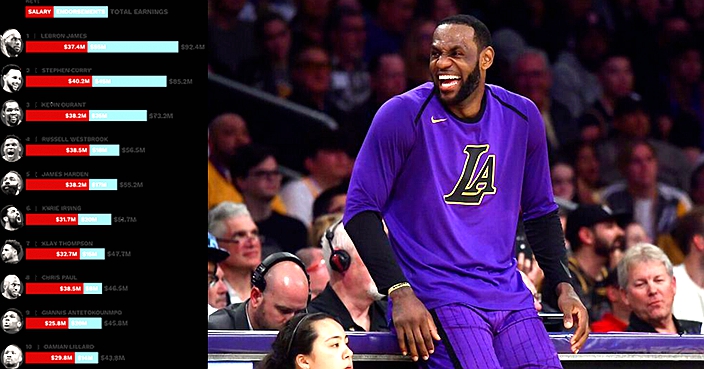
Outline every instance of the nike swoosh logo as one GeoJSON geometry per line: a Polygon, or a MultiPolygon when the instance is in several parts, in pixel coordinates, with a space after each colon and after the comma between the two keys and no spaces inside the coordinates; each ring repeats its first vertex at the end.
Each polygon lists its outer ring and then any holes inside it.
{"type": "Polygon", "coordinates": [[[435,119],[432,115],[431,117],[431,121],[433,124],[443,122],[447,120],[447,118],[445,118],[435,119]]]}

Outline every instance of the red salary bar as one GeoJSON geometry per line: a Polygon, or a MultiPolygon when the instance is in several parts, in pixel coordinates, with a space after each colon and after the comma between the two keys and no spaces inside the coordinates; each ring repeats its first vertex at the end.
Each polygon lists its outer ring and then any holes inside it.
{"type": "Polygon", "coordinates": [[[26,76],[26,81],[25,83],[26,87],[92,87],[92,76],[88,75],[57,76],[35,75],[26,76]]]}
{"type": "Polygon", "coordinates": [[[87,53],[87,41],[27,41],[25,45],[25,51],[28,53],[87,53]]]}
{"type": "Polygon", "coordinates": [[[79,294],[83,294],[83,283],[70,283],[48,282],[37,283],[31,282],[27,282],[25,291],[27,295],[35,294],[36,295],[46,294],[57,295],[61,295],[68,294],[72,295],[79,294]]]}
{"type": "Polygon", "coordinates": [[[75,363],[74,356],[74,352],[34,352],[29,351],[25,353],[24,364],[71,364],[75,363]]]}
{"type": "Polygon", "coordinates": [[[57,213],[44,213],[42,214],[30,213],[25,215],[26,224],[29,226],[35,226],[48,225],[52,226],[57,225],[70,226],[74,226],[78,225],[78,214],[76,213],[69,214],[57,213]]]}
{"type": "Polygon", "coordinates": [[[32,121],[49,121],[53,122],[74,121],[89,121],[88,114],[89,116],[89,110],[25,110],[25,120],[29,122],[32,121]]]}
{"type": "Polygon", "coordinates": [[[26,260],[80,260],[80,248],[26,248],[26,260]]]}
{"type": "Polygon", "coordinates": [[[68,329],[68,318],[64,318],[50,317],[51,318],[43,317],[27,317],[25,325],[26,329],[68,329]]]}
{"type": "Polygon", "coordinates": [[[31,191],[61,190],[72,191],[89,191],[89,179],[25,179],[25,186],[26,190],[31,191]]]}
{"type": "Polygon", "coordinates": [[[54,6],[25,6],[25,18],[54,18],[54,6]]]}
{"type": "Polygon", "coordinates": [[[27,144],[25,148],[26,156],[90,156],[89,149],[89,145],[73,145],[51,144],[27,144]]]}

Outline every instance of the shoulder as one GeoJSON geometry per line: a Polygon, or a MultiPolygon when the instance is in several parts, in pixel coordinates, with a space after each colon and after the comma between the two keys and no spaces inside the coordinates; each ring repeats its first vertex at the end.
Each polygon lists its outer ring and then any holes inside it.
{"type": "Polygon", "coordinates": [[[524,120],[529,121],[529,118],[539,114],[537,107],[531,100],[526,97],[506,89],[500,86],[491,84],[486,84],[485,92],[487,97],[495,100],[505,109],[515,114],[524,120]]]}
{"type": "Polygon", "coordinates": [[[224,308],[218,310],[214,312],[209,316],[208,323],[208,329],[222,330],[227,329],[236,329],[235,324],[235,316],[236,314],[244,312],[244,303],[243,302],[232,304],[224,308]]]}
{"type": "Polygon", "coordinates": [[[379,109],[380,112],[410,115],[414,115],[428,103],[434,94],[434,87],[432,82],[427,82],[416,87],[401,94],[395,96],[386,101],[379,109]]]}

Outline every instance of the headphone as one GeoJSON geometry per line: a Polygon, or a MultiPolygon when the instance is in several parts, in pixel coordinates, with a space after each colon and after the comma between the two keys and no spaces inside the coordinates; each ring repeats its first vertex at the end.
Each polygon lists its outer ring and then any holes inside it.
{"type": "Polygon", "coordinates": [[[329,259],[329,263],[332,269],[338,272],[343,273],[348,270],[351,264],[351,258],[348,252],[344,250],[335,250],[332,245],[335,229],[343,222],[340,219],[334,226],[330,228],[325,232],[325,236],[328,241],[331,252],[329,259]]]}
{"type": "Polygon", "coordinates": [[[266,288],[266,284],[265,277],[269,270],[275,265],[281,262],[287,261],[291,261],[295,263],[303,270],[308,282],[308,303],[310,303],[311,298],[310,277],[306,270],[305,264],[294,254],[287,252],[276,252],[265,258],[257,267],[252,274],[251,281],[252,285],[258,288],[262,293],[266,288]]]}

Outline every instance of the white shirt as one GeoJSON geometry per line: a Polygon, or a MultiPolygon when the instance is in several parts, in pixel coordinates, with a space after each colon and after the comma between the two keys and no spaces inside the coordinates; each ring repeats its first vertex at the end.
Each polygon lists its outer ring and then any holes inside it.
{"type": "Polygon", "coordinates": [[[208,305],[208,317],[213,313],[218,310],[218,309],[214,307],[209,304],[208,305]]]}
{"type": "Polygon", "coordinates": [[[704,322],[704,289],[696,284],[689,276],[686,271],[684,264],[679,264],[673,268],[673,273],[676,279],[676,292],[673,305],[673,314],[677,319],[704,322]]]}

